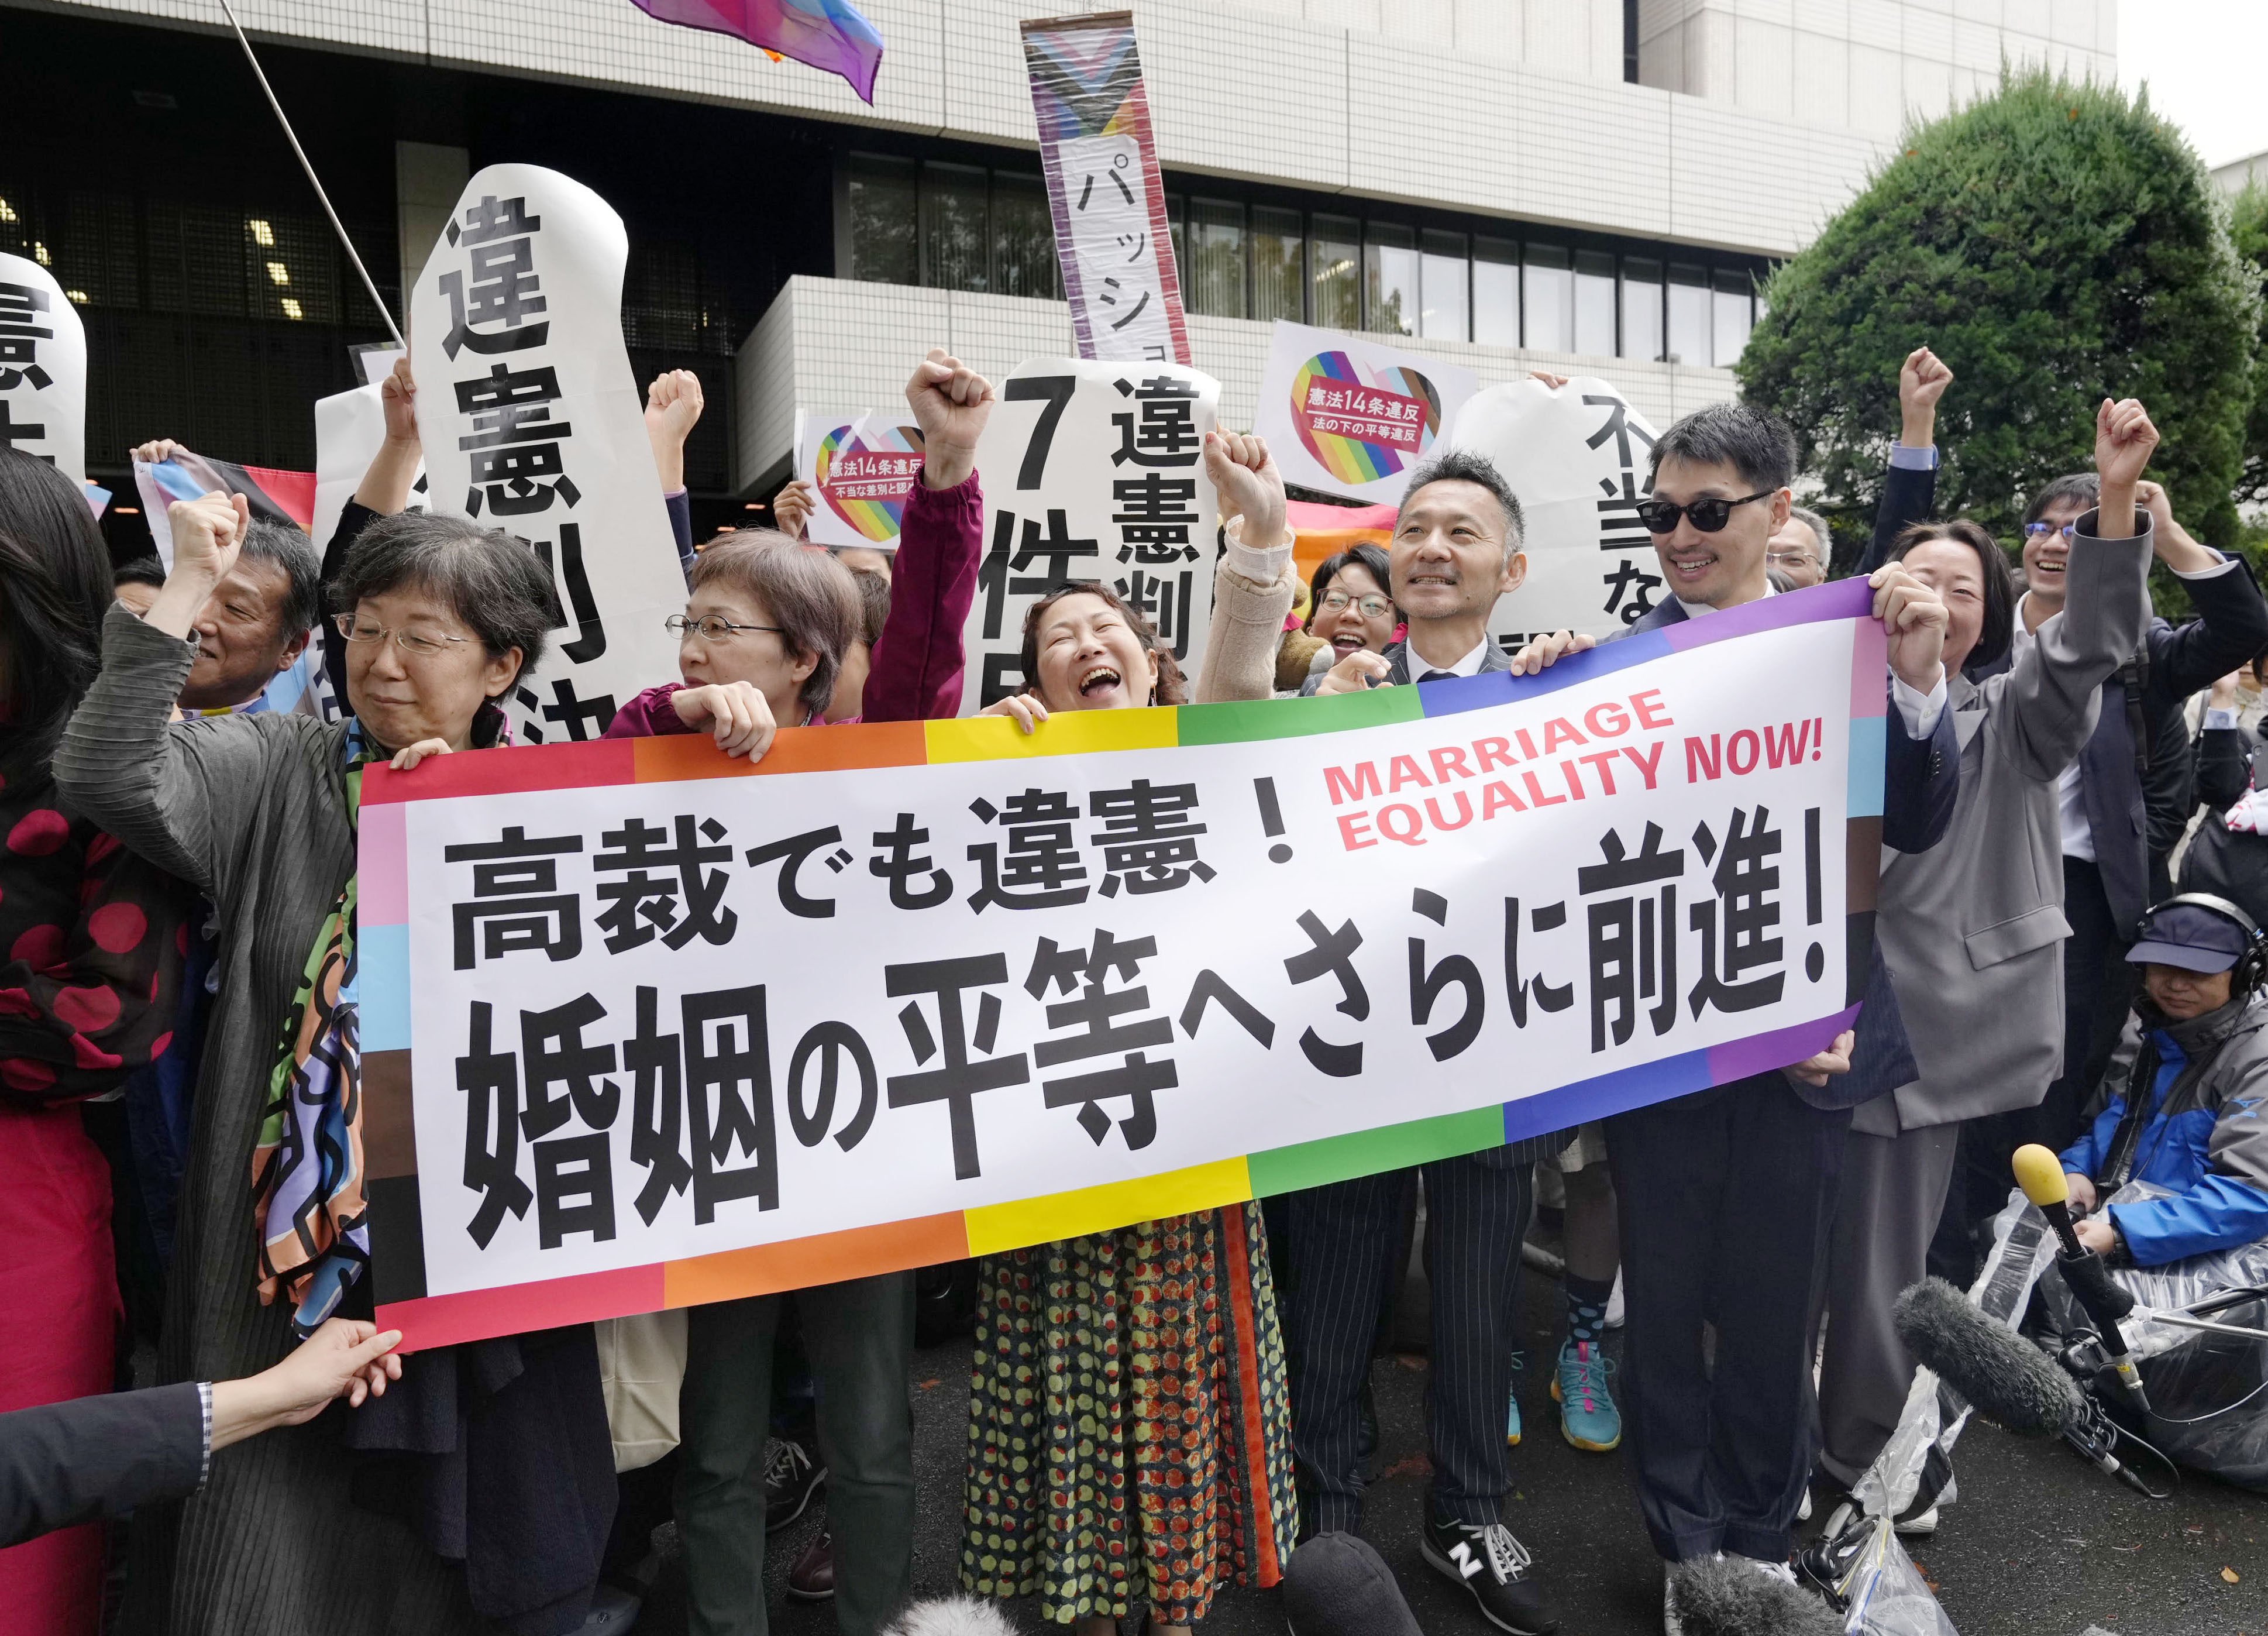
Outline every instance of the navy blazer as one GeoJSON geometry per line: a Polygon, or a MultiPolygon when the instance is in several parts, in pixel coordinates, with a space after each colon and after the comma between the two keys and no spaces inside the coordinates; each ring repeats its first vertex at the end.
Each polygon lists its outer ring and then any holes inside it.
{"type": "MultiPolygon", "coordinates": [[[[1930,737],[1917,741],[1905,731],[1903,715],[1893,705],[1886,711],[1882,842],[1903,853],[1925,851],[1942,837],[1950,822],[1958,794],[1960,750],[1950,704],[1940,711],[1930,737]]],[[[1609,635],[1605,642],[1683,622],[1689,617],[1681,601],[1668,595],[1624,630],[1609,635]]]]}
{"type": "MultiPolygon", "coordinates": [[[[2138,702],[2149,742],[2146,768],[2138,754],[2126,682],[2115,674],[2102,687],[2097,726],[2080,758],[2081,795],[2104,891],[2121,938],[2130,938],[2154,896],[2153,862],[2167,856],[2180,838],[2195,803],[2195,761],[2183,708],[2187,697],[2268,648],[2268,608],[2248,565],[2239,558],[2235,567],[2213,578],[2183,581],[2198,616],[2178,626],[2154,618],[2146,630],[2146,677],[2138,702]]],[[[1874,536],[1859,571],[1870,572],[1885,559],[1891,542],[1908,524],[1926,520],[1933,505],[1935,472],[1889,468],[1874,536]]],[[[1978,681],[2008,669],[2013,655],[1969,671],[1978,681]]]]}
{"type": "Polygon", "coordinates": [[[189,1495],[201,1485],[205,1458],[203,1411],[199,1387],[192,1383],[78,1398],[0,1415],[0,1547],[11,1546],[48,1532],[189,1495]]]}

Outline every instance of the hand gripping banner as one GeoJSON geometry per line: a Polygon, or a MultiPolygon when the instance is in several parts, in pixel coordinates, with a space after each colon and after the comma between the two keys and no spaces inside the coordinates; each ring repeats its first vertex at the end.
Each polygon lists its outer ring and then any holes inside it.
{"type": "Polygon", "coordinates": [[[475,752],[365,774],[360,847],[362,1021],[378,1317],[416,1347],[745,1295],[1041,1242],[1478,1150],[1803,1060],[1851,1021],[1866,970],[1880,831],[1886,665],[1861,582],[1785,595],[1609,645],[1530,680],[1498,674],[1325,699],[1060,714],[1028,738],[1005,719],[788,730],[755,768],[690,737],[475,752]]]}

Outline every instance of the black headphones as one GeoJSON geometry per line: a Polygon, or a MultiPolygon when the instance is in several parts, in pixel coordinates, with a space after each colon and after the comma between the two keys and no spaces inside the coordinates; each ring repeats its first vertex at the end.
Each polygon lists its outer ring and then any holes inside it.
{"type": "Polygon", "coordinates": [[[2176,905],[2192,905],[2216,914],[2235,924],[2245,933],[2246,947],[2231,973],[2233,995],[2242,995],[2260,987],[2268,977],[2268,937],[2246,910],[2228,899],[2210,893],[2194,892],[2178,894],[2152,906],[2144,917],[2144,925],[2160,910],[2176,905]]]}

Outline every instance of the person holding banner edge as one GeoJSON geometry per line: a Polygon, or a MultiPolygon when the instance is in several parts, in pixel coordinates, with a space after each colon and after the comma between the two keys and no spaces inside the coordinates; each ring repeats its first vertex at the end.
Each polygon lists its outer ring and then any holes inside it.
{"type": "MultiPolygon", "coordinates": [[[[256,1374],[289,1349],[296,1317],[309,1329],[356,1285],[364,1233],[360,1172],[309,1176],[292,1160],[317,1146],[313,1128],[279,1144],[282,1120],[321,1120],[325,1143],[361,1143],[358,1038],[351,984],[359,770],[372,759],[480,748],[506,736],[498,700],[540,658],[562,612],[548,571],[515,540],[462,520],[407,514],[370,523],[335,588],[352,716],[330,725],[296,713],[219,717],[168,725],[174,697],[195,656],[195,615],[236,562],[247,515],[242,498],[214,494],[171,507],[175,568],[144,622],[114,608],[104,627],[103,666],[57,750],[57,785],[83,812],[102,814],[129,847],[210,895],[222,919],[220,976],[200,1072],[201,1111],[183,1190],[161,1376],[168,1382],[256,1374]],[[301,1232],[267,1236],[266,1211],[281,1198],[301,1232]]],[[[137,1517],[127,1626],[233,1636],[381,1636],[398,1629],[472,1632],[503,1618],[561,1632],[578,1625],[593,1588],[615,1498],[611,1450],[592,1332],[585,1324],[483,1345],[484,1366],[507,1381],[468,1411],[546,1427],[541,1438],[503,1434],[447,1457],[396,1460],[391,1470],[431,1477],[436,1506],[409,1505],[410,1522],[353,1504],[354,1456],[315,1426],[279,1431],[226,1455],[201,1493],[137,1517]],[[530,1510],[581,1523],[530,1538],[512,1521],[530,1510]],[[475,1462],[488,1505],[452,1513],[475,1462]],[[459,1567],[444,1551],[490,1566],[485,1575],[459,1567]]],[[[356,1446],[414,1451],[417,1405],[458,1375],[446,1350],[413,1358],[379,1419],[357,1421],[356,1446]]]]}
{"type": "MultiPolygon", "coordinates": [[[[1852,1067],[1848,1031],[1807,1061],[1611,1117],[1606,1128],[1619,1206],[1626,1300],[1624,1418],[1645,1527],[1666,1564],[1665,1629],[1675,1636],[1676,1564],[1724,1554],[1749,1560],[1794,1597],[1791,1534],[1817,1448],[1809,1340],[1822,1293],[1851,1110],[1828,1085],[1852,1067]],[[1705,1323],[1717,1330],[1713,1367],[1703,1350],[1705,1323]]],[[[1671,593],[1630,629],[1646,631],[1773,595],[1767,576],[1769,538],[1787,520],[1795,458],[1793,436],[1772,416],[1730,402],[1689,414],[1665,431],[1653,448],[1649,498],[1638,505],[1671,593]]],[[[1960,759],[1942,655],[1949,614],[1942,599],[1899,564],[1888,564],[1873,575],[1873,614],[1885,627],[1892,709],[1886,716],[1882,842],[1899,851],[1923,852],[1943,839],[1960,790],[1960,759]]],[[[1515,673],[1532,675],[1595,642],[1563,631],[1531,642],[1511,663],[1515,673]]]]}
{"type": "MultiPolygon", "coordinates": [[[[998,1599],[1039,1592],[1043,1618],[1086,1636],[1115,1636],[1139,1576],[1146,1584],[1148,1636],[1184,1636],[1228,1584],[1275,1585],[1293,1544],[1293,1473],[1285,1353],[1260,1204],[1251,1202],[982,1257],[961,1578],[966,1588],[998,1599]],[[1049,1382],[1037,1402],[1033,1380],[1049,1382]]],[[[1270,698],[1278,642],[1298,587],[1282,476],[1262,438],[1215,431],[1203,453],[1224,518],[1226,550],[1216,564],[1211,627],[1193,703],[1270,698]]],[[[1057,586],[1027,611],[1021,662],[1028,689],[988,707],[1033,734],[1056,712],[1191,703],[1172,654],[1148,620],[1106,585],[1094,581],[1057,586]]]]}

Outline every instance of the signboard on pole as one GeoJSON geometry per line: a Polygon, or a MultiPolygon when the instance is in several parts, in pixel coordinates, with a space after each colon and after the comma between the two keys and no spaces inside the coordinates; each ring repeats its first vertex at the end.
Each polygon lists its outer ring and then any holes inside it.
{"type": "Polygon", "coordinates": [[[1334,331],[1278,321],[1273,328],[1268,364],[1262,378],[1254,431],[1268,441],[1287,483],[1372,504],[1398,503],[1413,468],[1440,448],[1477,381],[1471,371],[1453,364],[1334,331]]]}

